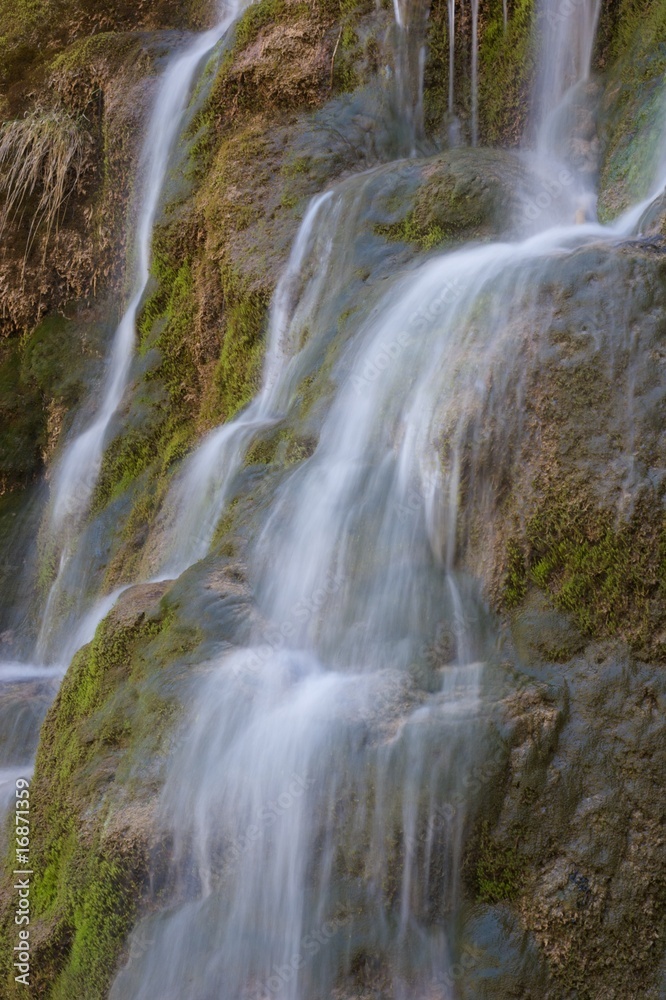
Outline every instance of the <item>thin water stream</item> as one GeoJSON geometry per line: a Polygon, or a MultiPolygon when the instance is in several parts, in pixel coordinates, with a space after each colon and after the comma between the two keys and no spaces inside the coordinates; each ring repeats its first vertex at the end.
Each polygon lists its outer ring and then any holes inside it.
{"type": "Polygon", "coordinates": [[[52,475],[49,534],[59,540],[59,566],[42,620],[36,655],[39,661],[53,659],[59,652],[60,631],[55,622],[60,612],[59,599],[72,560],[76,560],[74,571],[78,578],[78,590],[85,592],[86,553],[77,553],[77,541],[99,474],[108,429],[126,391],[135,344],[137,318],[149,281],[153,231],[174,147],[181,131],[196,76],[204,61],[233,24],[249,0],[224,0],[220,19],[214,28],[195,37],[189,45],[170,62],[159,82],[152,112],[149,119],[138,169],[138,213],[135,232],[130,299],[113,338],[105,379],[101,391],[101,402],[89,426],[68,444],[52,475]]]}
{"type": "Polygon", "coordinates": [[[126,390],[134,348],[136,320],[149,279],[152,235],[174,147],[183,127],[184,117],[198,71],[247,4],[242,0],[225,0],[216,26],[197,36],[171,60],[157,85],[157,92],[147,126],[138,171],[138,213],[134,233],[130,300],[114,335],[101,392],[101,401],[89,426],[68,444],[52,475],[48,533],[59,544],[59,569],[41,619],[41,626],[32,663],[0,663],[0,711],[15,712],[18,705],[27,724],[7,728],[10,735],[0,744],[0,807],[4,789],[11,788],[16,777],[30,772],[40,723],[66,668],[76,651],[91,640],[99,623],[112,608],[121,590],[100,598],[92,607],[85,607],[86,582],[90,553],[76,549],[98,475],[108,429],[126,390]],[[76,575],[82,598],[75,615],[63,616],[58,600],[68,572],[76,575]]]}

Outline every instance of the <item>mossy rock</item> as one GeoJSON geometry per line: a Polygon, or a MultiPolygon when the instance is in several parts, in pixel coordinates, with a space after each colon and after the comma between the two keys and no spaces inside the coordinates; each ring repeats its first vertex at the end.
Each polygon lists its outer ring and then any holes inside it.
{"type": "MultiPolygon", "coordinates": [[[[177,717],[176,690],[183,663],[199,645],[200,633],[181,618],[174,604],[160,603],[168,584],[150,584],[126,592],[98,630],[92,643],[77,654],[44,723],[31,790],[32,940],[34,947],[31,982],[38,995],[73,1000],[102,1000],[106,995],[124,940],[132,923],[146,885],[156,783],[177,717]]],[[[7,944],[6,955],[11,955],[14,931],[10,901],[2,919],[2,935],[7,944]]],[[[2,972],[8,997],[21,995],[6,959],[2,972]]]]}
{"type": "Polygon", "coordinates": [[[666,4],[661,0],[624,0],[618,5],[615,21],[606,29],[609,36],[603,60],[608,66],[602,103],[600,131],[603,151],[599,192],[599,215],[602,221],[614,218],[617,214],[648,195],[660,160],[663,172],[665,142],[663,81],[666,73],[666,4]]]}
{"type": "Polygon", "coordinates": [[[41,467],[41,450],[44,446],[46,436],[45,415],[42,411],[41,398],[38,387],[22,379],[19,341],[13,338],[3,342],[0,357],[0,415],[2,427],[0,431],[0,478],[2,482],[2,492],[25,485],[35,477],[41,467]]]}
{"type": "Polygon", "coordinates": [[[377,231],[389,239],[412,244],[424,251],[465,241],[490,239],[506,230],[513,216],[516,181],[523,176],[522,167],[512,154],[498,151],[461,149],[446,152],[420,162],[415,169],[416,176],[411,179],[412,194],[399,188],[390,197],[389,209],[395,203],[395,213],[403,215],[397,222],[378,227],[377,231]]]}
{"type": "MultiPolygon", "coordinates": [[[[590,248],[576,253],[549,272],[548,284],[538,292],[539,314],[549,317],[543,329],[538,319],[530,320],[528,339],[514,341],[522,346],[520,369],[523,431],[519,434],[508,406],[498,439],[489,432],[487,446],[503,460],[493,466],[498,488],[496,509],[485,517],[494,524],[495,540],[501,547],[498,605],[509,611],[522,610],[534,587],[546,593],[556,611],[569,616],[582,636],[623,638],[639,655],[662,662],[665,654],[666,606],[664,491],[664,459],[661,432],[666,383],[663,355],[664,253],[658,246],[636,242],[623,247],[590,248]],[[641,348],[635,348],[624,338],[627,327],[633,329],[641,348]]],[[[553,661],[569,659],[573,647],[553,639],[543,653],[553,661]]],[[[477,500],[466,494],[462,510],[473,510],[477,500]]],[[[477,523],[471,534],[486,539],[485,528],[477,523]]],[[[463,483],[475,482],[471,469],[464,470],[463,483]]]]}
{"type": "MultiPolygon", "coordinates": [[[[534,45],[536,12],[535,0],[519,0],[508,5],[508,19],[505,31],[502,0],[492,0],[480,6],[479,15],[479,141],[485,145],[510,147],[519,145],[524,132],[529,110],[530,91],[535,69],[534,45]]],[[[447,0],[433,0],[428,26],[425,77],[425,122],[428,136],[441,145],[447,145],[456,136],[448,107],[449,65],[448,8],[447,0]]],[[[456,28],[454,70],[454,114],[470,139],[471,101],[471,18],[467,9],[456,10],[456,28]]]]}

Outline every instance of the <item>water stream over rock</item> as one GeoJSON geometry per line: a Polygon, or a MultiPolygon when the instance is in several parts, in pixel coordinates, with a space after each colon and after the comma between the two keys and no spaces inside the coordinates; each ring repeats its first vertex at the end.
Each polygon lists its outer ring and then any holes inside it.
{"type": "MultiPolygon", "coordinates": [[[[525,328],[538,330],[542,293],[562,259],[581,248],[629,239],[645,206],[638,206],[610,228],[578,219],[573,196],[556,207],[559,219],[542,212],[527,240],[474,246],[436,257],[395,278],[340,352],[331,374],[335,390],[311,456],[281,482],[260,521],[245,569],[257,612],[245,647],[233,648],[208,665],[189,724],[189,736],[173,760],[161,800],[161,825],[173,846],[167,907],[138,926],[129,963],[114,983],[113,1000],[183,997],[306,998],[332,995],[358,954],[372,955],[389,996],[413,1000],[450,995],[454,964],[460,958],[459,889],[462,838],[473,800],[463,794],[483,743],[478,709],[484,662],[492,658],[493,634],[473,582],[455,569],[462,471],[470,434],[502,387],[503,373],[517,370],[525,328]],[[448,639],[443,666],[433,667],[427,658],[443,629],[448,639]]],[[[328,331],[321,315],[344,273],[336,259],[337,248],[354,245],[375,177],[372,171],[316,198],[305,216],[291,259],[274,300],[269,351],[261,394],[241,417],[214,434],[184,467],[174,531],[187,542],[172,565],[179,570],[206,551],[252,437],[287,410],[299,330],[307,323],[311,336],[302,352],[316,350],[328,331]],[[195,540],[190,524],[204,527],[195,540]]],[[[554,21],[544,40],[542,89],[557,100],[538,105],[541,158],[561,136],[571,89],[587,78],[596,8],[579,4],[587,36],[575,18],[554,21]],[[562,54],[576,36],[582,53],[573,71],[562,54]]],[[[483,467],[466,468],[468,493],[493,491],[483,467]]],[[[404,11],[397,6],[398,26],[404,31],[404,11]]]]}
{"type": "Polygon", "coordinates": [[[134,350],[137,318],[149,281],[153,232],[174,146],[181,132],[194,81],[202,63],[237,19],[246,4],[241,0],[225,0],[222,17],[215,27],[197,37],[171,61],[159,82],[157,94],[147,127],[139,168],[138,214],[134,239],[132,290],[130,300],[114,335],[99,407],[90,425],[68,444],[52,475],[49,533],[58,540],[60,551],[58,572],[49,596],[37,645],[37,660],[46,661],[57,655],[58,636],[53,637],[54,619],[62,613],[58,603],[63,581],[74,558],[79,590],[85,592],[86,553],[76,553],[76,543],[98,479],[108,428],[125,394],[134,350]]]}
{"type": "MultiPolygon", "coordinates": [[[[498,656],[499,638],[478,581],[460,559],[469,504],[482,511],[496,503],[502,469],[521,439],[522,361],[552,318],[543,304],[557,275],[578,252],[609,252],[638,236],[666,183],[666,162],[657,156],[647,198],[604,227],[595,218],[594,171],[581,153],[581,120],[594,115],[594,94],[587,91],[599,0],[580,0],[568,14],[547,0],[542,10],[541,69],[532,99],[534,148],[506,156],[516,180],[501,237],[427,255],[387,273],[366,291],[354,254],[379,203],[393,197],[423,141],[423,44],[429,4],[395,1],[397,85],[402,159],[349,175],[311,199],[273,296],[261,385],[255,399],[234,418],[210,432],[177,470],[146,548],[144,582],[186,578],[212,549],[221,520],[249,487],[246,467],[251,447],[295,428],[308,453],[268,482],[233,584],[247,606],[241,631],[198,667],[194,693],[160,793],[156,837],[169,855],[111,990],[111,1000],[352,1000],[360,967],[369,992],[397,1000],[452,1000],[465,947],[462,859],[466,833],[479,805],[475,777],[493,742],[484,716],[483,689],[498,656]],[[302,404],[302,383],[325,363],[329,387],[315,419],[302,404]],[[503,454],[488,461],[486,428],[492,425],[503,454]],[[338,325],[341,302],[352,319],[342,337],[338,325]]],[[[72,548],[99,471],[107,430],[127,388],[136,319],[148,281],[152,234],[170,159],[198,67],[241,11],[238,4],[170,64],[162,80],[144,145],[144,198],[138,226],[135,290],[114,342],[102,402],[93,424],[69,445],[53,477],[52,529],[63,533],[62,564],[91,555],[72,548]]],[[[82,614],[66,640],[53,638],[48,607],[36,661],[63,665],[87,641],[125,587],[119,588],[82,614]]],[[[0,685],[9,705],[18,683],[36,686],[36,705],[46,705],[60,677],[60,667],[0,665],[0,685]]],[[[34,752],[35,719],[20,720],[11,747],[0,755],[0,798],[34,752]],[[29,751],[15,761],[17,745],[29,751]]],[[[472,144],[478,141],[478,2],[472,6],[472,144]]],[[[454,3],[450,0],[449,111],[453,111],[454,3]]]]}
{"type": "Polygon", "coordinates": [[[31,718],[29,727],[15,725],[0,748],[0,797],[12,789],[16,777],[31,772],[39,725],[67,666],[77,650],[91,640],[97,626],[115,603],[123,588],[101,598],[86,609],[86,582],[91,552],[84,546],[76,548],[99,472],[107,431],[126,390],[134,347],[137,317],[149,280],[152,236],[174,146],[179,138],[194,82],[202,64],[241,13],[244,3],[233,0],[225,6],[216,27],[197,36],[171,60],[159,82],[148,124],[139,167],[139,210],[135,228],[130,301],[114,336],[101,393],[101,401],[91,424],[68,444],[52,476],[48,532],[59,544],[59,568],[44,610],[33,659],[35,663],[0,664],[0,704],[12,706],[28,701],[24,714],[31,718]],[[62,587],[68,576],[80,590],[80,599],[74,611],[70,608],[63,628],[62,587]]]}

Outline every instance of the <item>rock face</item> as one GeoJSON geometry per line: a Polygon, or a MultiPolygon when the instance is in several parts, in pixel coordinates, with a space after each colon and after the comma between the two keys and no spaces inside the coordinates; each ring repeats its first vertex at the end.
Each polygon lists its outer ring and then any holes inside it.
{"type": "MultiPolygon", "coordinates": [[[[179,160],[156,227],[151,289],[142,309],[130,385],[107,446],[87,530],[95,540],[100,592],[152,575],[168,490],[182,458],[203,434],[241,411],[257,390],[271,298],[309,198],[333,183],[358,184],[353,243],[335,279],[326,354],[310,358],[290,412],[254,444],[208,557],[179,580],[130,588],[75,658],[42,726],[34,782],[33,995],[54,1000],[102,1000],[131,947],[129,933],[139,917],[160,908],[169,850],[156,821],[166,761],[184,738],[180,717],[197,676],[217,649],[240,643],[259,614],[243,566],[259,515],[287,471],[313,453],[330,393],[332,364],[343,354],[352,326],[370,316],[390,273],[406,273],[431,252],[502,237],[538,180],[515,146],[527,111],[533,4],[513,4],[505,34],[499,5],[481,5],[480,132],[489,149],[448,148],[446,3],[432,2],[425,95],[426,136],[415,157],[394,161],[392,11],[388,3],[260,0],[248,10],[194,97],[179,160]],[[365,181],[356,175],[387,162],[365,181]]],[[[442,995],[463,999],[530,997],[624,1000],[661,997],[666,901],[661,781],[666,765],[663,664],[666,653],[665,399],[666,213],[663,197],[642,220],[635,240],[583,248],[535,279],[523,306],[507,321],[506,350],[481,409],[451,415],[464,424],[457,566],[480,581],[501,641],[485,682],[481,709],[491,750],[471,791],[473,806],[466,836],[460,954],[442,995]]],[[[0,0],[0,53],[7,67],[0,98],[3,116],[15,120],[48,107],[67,112],[85,133],[86,159],[70,185],[57,230],[27,241],[28,200],[0,251],[0,538],[13,534],[22,494],[50,464],[99,370],[124,278],[125,220],[131,202],[139,133],[157,72],[182,29],[210,23],[207,4],[147,1],[109,11],[94,3],[66,3],[62,24],[46,18],[47,4],[19,4],[21,17],[0,0]]],[[[581,109],[571,159],[600,178],[599,214],[608,220],[640,195],[656,151],[649,143],[663,71],[664,3],[652,2],[641,15],[623,1],[602,16],[594,98],[601,108],[599,128],[581,109]]],[[[334,994],[337,999],[392,997],[389,976],[375,955],[362,954],[334,994]]],[[[43,717],[51,692],[35,683],[28,709],[16,716],[16,689],[8,688],[0,701],[3,741],[10,712],[19,736],[43,717]]],[[[20,996],[9,962],[13,940],[11,882],[2,887],[2,996],[20,996]]],[[[456,58],[456,114],[466,129],[470,98],[465,49],[471,26],[464,16],[456,58]]],[[[35,622],[13,619],[8,609],[0,641],[20,643],[35,622]]],[[[56,548],[42,552],[37,589],[46,594],[56,568],[56,548]]],[[[446,641],[433,655],[447,663],[446,641]]],[[[37,534],[33,516],[23,534],[37,534]]]]}
{"type": "MultiPolygon", "coordinates": [[[[501,921],[508,908],[517,917],[531,944],[532,964],[520,980],[522,987],[544,996],[659,997],[659,969],[663,945],[664,901],[663,804],[653,792],[664,764],[666,730],[663,717],[664,684],[661,668],[636,661],[624,646],[609,641],[586,644],[574,657],[554,663],[542,646],[544,634],[556,639],[560,648],[582,642],[571,622],[554,615],[538,594],[531,594],[527,608],[515,616],[507,654],[522,667],[517,688],[498,703],[497,723],[508,744],[509,755],[501,804],[484,829],[490,831],[470,853],[470,867],[479,892],[497,904],[471,916],[469,949],[483,950],[485,942],[476,928],[480,919],[501,921]]],[[[470,970],[461,996],[509,996],[506,971],[492,970],[490,956],[482,955],[479,967],[470,970]],[[496,992],[474,992],[487,975],[496,986],[496,992]]]]}

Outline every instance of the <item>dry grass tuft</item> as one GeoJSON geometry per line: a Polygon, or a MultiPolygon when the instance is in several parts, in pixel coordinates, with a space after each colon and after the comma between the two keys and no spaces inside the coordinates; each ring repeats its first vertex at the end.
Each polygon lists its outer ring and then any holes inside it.
{"type": "Polygon", "coordinates": [[[35,109],[22,119],[5,122],[0,127],[0,193],[4,198],[4,204],[0,209],[0,237],[9,223],[25,210],[27,201],[38,192],[40,196],[32,213],[26,250],[26,258],[38,228],[45,231],[44,254],[53,231],[57,229],[67,201],[79,182],[90,147],[90,135],[84,125],[85,119],[57,109],[35,109]]]}

